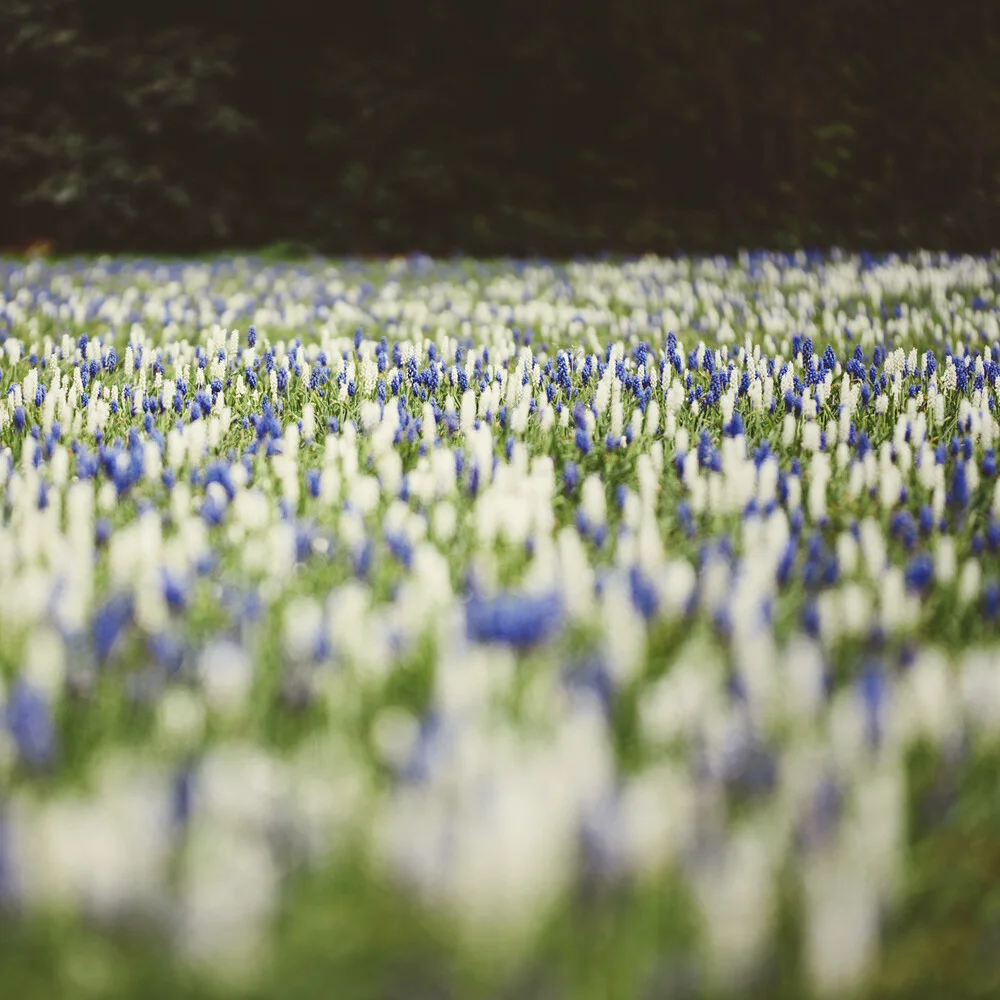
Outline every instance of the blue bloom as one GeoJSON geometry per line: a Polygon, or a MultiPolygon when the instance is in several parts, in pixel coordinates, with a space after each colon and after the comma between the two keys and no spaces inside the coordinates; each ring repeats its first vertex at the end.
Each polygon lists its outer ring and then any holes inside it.
{"type": "Polygon", "coordinates": [[[131,596],[120,594],[109,599],[95,614],[92,625],[96,655],[102,662],[110,656],[123,632],[132,619],[133,605],[131,596]]]}
{"type": "Polygon", "coordinates": [[[982,604],[983,615],[987,620],[994,621],[1000,614],[1000,583],[994,578],[988,580],[985,584],[983,589],[982,604]]]}
{"type": "Polygon", "coordinates": [[[801,613],[801,620],[803,631],[811,637],[818,638],[820,633],[820,621],[818,609],[815,601],[809,601],[804,606],[801,613]]]}
{"type": "Polygon", "coordinates": [[[562,617],[561,602],[557,595],[536,596],[507,593],[491,599],[473,595],[466,607],[466,625],[469,638],[481,642],[493,642],[520,647],[526,647],[537,644],[554,634],[561,627],[562,617]]]}
{"type": "Polygon", "coordinates": [[[148,649],[158,667],[168,675],[174,675],[180,670],[184,659],[184,648],[179,639],[170,633],[159,633],[149,637],[147,644],[148,649]]]}
{"type": "Polygon", "coordinates": [[[934,562],[932,557],[929,553],[923,552],[916,555],[910,562],[905,571],[905,580],[907,589],[913,592],[923,593],[929,589],[934,579],[934,562]]]}
{"type": "Polygon", "coordinates": [[[956,463],[954,470],[952,486],[952,499],[955,506],[959,508],[963,508],[969,503],[969,490],[965,465],[964,461],[960,461],[956,463]]]}
{"type": "Polygon", "coordinates": [[[229,466],[225,463],[220,461],[216,461],[210,464],[205,474],[204,485],[207,486],[212,483],[216,483],[220,485],[224,488],[228,500],[232,501],[235,496],[236,491],[229,466]]]}
{"type": "Polygon", "coordinates": [[[986,529],[987,544],[991,552],[996,552],[1000,547],[1000,523],[991,516],[986,529]]]}
{"type": "Polygon", "coordinates": [[[858,682],[865,711],[869,739],[873,745],[878,745],[881,739],[882,729],[882,719],[886,697],[886,683],[883,667],[877,662],[870,662],[862,671],[858,682]]]}
{"type": "Polygon", "coordinates": [[[919,520],[921,533],[926,536],[933,532],[934,524],[933,510],[929,504],[925,504],[920,511],[919,520]]]}
{"type": "Polygon", "coordinates": [[[370,571],[373,552],[371,541],[366,539],[354,557],[353,566],[355,575],[361,578],[367,578],[370,571]]]}
{"type": "Polygon", "coordinates": [[[658,610],[659,602],[659,596],[655,588],[638,567],[634,566],[629,570],[629,586],[632,603],[647,621],[653,618],[658,610]]]}
{"type": "Polygon", "coordinates": [[[216,567],[218,563],[218,556],[212,552],[205,552],[196,560],[194,565],[195,571],[199,576],[206,576],[212,572],[216,567]]]}
{"type": "Polygon", "coordinates": [[[738,437],[745,434],[745,425],[740,414],[734,411],[732,418],[724,427],[724,435],[727,437],[738,437]]]}
{"type": "Polygon", "coordinates": [[[579,482],[579,469],[574,461],[567,461],[563,468],[563,479],[567,492],[571,492],[575,489],[579,482]]]}
{"type": "Polygon", "coordinates": [[[187,826],[194,804],[196,774],[194,766],[190,763],[184,763],[175,773],[171,782],[169,815],[172,826],[176,829],[182,829],[187,826]]]}
{"type": "Polygon", "coordinates": [[[187,602],[186,584],[183,580],[164,568],[162,575],[163,596],[169,608],[175,611],[183,610],[187,602]]]}
{"type": "Polygon", "coordinates": [[[103,546],[108,542],[112,530],[110,522],[107,518],[102,517],[96,522],[95,529],[95,541],[98,546],[103,546]]]}
{"type": "Polygon", "coordinates": [[[789,583],[793,576],[797,552],[796,544],[794,538],[789,540],[779,561],[776,571],[776,579],[779,585],[783,587],[789,583]]]}
{"type": "Polygon", "coordinates": [[[31,767],[45,766],[53,761],[56,750],[56,732],[50,705],[40,692],[23,681],[17,681],[10,690],[5,712],[5,722],[21,760],[31,767]]]}
{"type": "Polygon", "coordinates": [[[265,400],[262,407],[262,412],[260,416],[252,416],[251,421],[254,426],[258,441],[263,440],[269,436],[273,438],[280,438],[284,432],[280,421],[275,414],[269,400],[265,400]]]}
{"type": "Polygon", "coordinates": [[[413,552],[412,546],[406,536],[397,532],[387,533],[386,540],[387,546],[391,555],[407,569],[412,565],[413,552]]]}

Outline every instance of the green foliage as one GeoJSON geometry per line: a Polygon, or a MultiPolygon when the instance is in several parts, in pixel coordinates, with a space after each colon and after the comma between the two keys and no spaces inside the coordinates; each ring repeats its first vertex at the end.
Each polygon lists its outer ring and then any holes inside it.
{"type": "Polygon", "coordinates": [[[181,2],[122,14],[115,5],[77,0],[12,0],[0,6],[0,51],[8,72],[0,86],[0,182],[12,235],[3,244],[53,238],[60,252],[141,250],[167,252],[289,244],[332,253],[463,252],[480,255],[732,250],[742,246],[838,245],[896,248],[986,249],[1000,221],[1000,85],[1000,22],[990,4],[961,0],[942,6],[836,0],[814,4],[736,0],[553,0],[496,5],[367,5],[329,31],[324,10],[300,5],[282,21],[250,9],[228,20],[224,10],[181,2]]]}
{"type": "Polygon", "coordinates": [[[157,246],[181,233],[188,242],[218,241],[234,235],[235,190],[229,188],[234,175],[234,158],[251,121],[230,99],[233,72],[231,40],[198,29],[162,26],[148,33],[128,24],[110,32],[87,19],[88,6],[76,0],[22,0],[0,7],[0,52],[9,71],[0,90],[0,170],[20,209],[20,224],[55,240],[60,248],[106,243],[157,246]]]}

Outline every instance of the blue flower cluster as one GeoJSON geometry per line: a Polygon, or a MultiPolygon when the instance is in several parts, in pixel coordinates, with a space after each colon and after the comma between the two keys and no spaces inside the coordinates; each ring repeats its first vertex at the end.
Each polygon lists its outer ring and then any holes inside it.
{"type": "Polygon", "coordinates": [[[729,985],[745,981],[768,954],[779,877],[800,878],[808,974],[817,990],[859,983],[875,958],[880,915],[896,901],[908,863],[905,762],[914,747],[982,746],[1000,736],[1000,486],[997,479],[1000,319],[995,260],[921,255],[906,260],[754,254],[736,259],[516,264],[409,260],[268,265],[237,258],[208,263],[0,263],[0,902],[30,915],[58,904],[103,920],[127,910],[165,921],[181,953],[215,970],[252,962],[290,865],[327,863],[358,833],[373,866],[448,914],[470,947],[521,947],[582,878],[681,879],[701,919],[709,964],[729,985]],[[50,777],[71,766],[80,779],[40,796],[50,777]],[[822,930],[850,918],[857,932],[836,941],[822,930]],[[276,730],[302,750],[276,753],[276,730]],[[149,744],[135,751],[137,721],[149,744]]]}

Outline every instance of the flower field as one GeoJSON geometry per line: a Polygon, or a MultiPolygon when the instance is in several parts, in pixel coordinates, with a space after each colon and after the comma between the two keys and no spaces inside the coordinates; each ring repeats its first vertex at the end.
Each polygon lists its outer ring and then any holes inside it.
{"type": "Polygon", "coordinates": [[[13,996],[212,995],[223,989],[280,997],[984,997],[1000,993],[1000,325],[1000,258],[801,255],[566,263],[410,259],[272,264],[239,257],[200,262],[124,260],[0,262],[0,972],[13,996]]]}

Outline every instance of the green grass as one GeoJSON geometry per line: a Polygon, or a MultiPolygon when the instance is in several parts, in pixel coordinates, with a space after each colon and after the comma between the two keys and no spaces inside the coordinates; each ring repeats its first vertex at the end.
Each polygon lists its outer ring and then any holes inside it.
{"type": "MultiPolygon", "coordinates": [[[[508,955],[501,935],[470,941],[463,923],[394,884],[370,861],[363,822],[350,843],[321,867],[289,866],[281,907],[259,978],[241,989],[199,977],[177,962],[160,926],[128,920],[109,930],[68,913],[20,917],[0,910],[0,982],[9,997],[155,997],[340,998],[604,1000],[715,996],[700,960],[701,934],[689,886],[672,870],[653,880],[581,878],[521,954],[508,955]]],[[[897,904],[886,916],[880,959],[858,998],[902,1000],[992,998],[1000,991],[1000,748],[975,738],[961,755],[923,744],[908,753],[908,858],[897,904]]],[[[387,772],[372,745],[372,726],[379,709],[400,705],[419,717],[432,703],[438,649],[433,629],[403,642],[384,681],[346,674],[333,696],[298,710],[283,699],[282,621],[288,602],[299,596],[322,597],[354,575],[349,553],[307,554],[257,623],[245,625],[218,585],[239,594],[257,582],[243,571],[243,545],[228,540],[227,522],[208,531],[219,564],[189,590],[186,610],[172,617],[170,629],[193,652],[212,636],[239,632],[258,670],[249,704],[237,719],[209,717],[206,745],[224,738],[249,739],[288,759],[312,736],[334,729],[363,761],[365,778],[376,791],[389,788],[387,772]]],[[[154,708],[128,696],[127,682],[149,663],[145,637],[133,626],[105,665],[92,691],[59,703],[60,767],[40,775],[18,766],[0,777],[0,796],[30,787],[48,796],[85,786],[101,754],[112,745],[135,755],[156,754],[154,708]]],[[[658,618],[650,624],[641,671],[616,694],[610,726],[614,757],[623,774],[634,774],[662,755],[643,740],[638,719],[641,700],[689,641],[705,642],[731,673],[735,652],[724,630],[701,610],[693,619],[658,618]]],[[[651,444],[580,456],[570,429],[529,427],[521,438],[531,455],[551,455],[558,475],[570,460],[605,482],[610,544],[584,542],[591,567],[609,570],[623,516],[614,500],[617,485],[635,486],[637,455],[651,444]]],[[[783,1000],[805,997],[800,906],[793,858],[780,871],[776,930],[766,960],[740,997],[783,1000]]],[[[977,603],[961,603],[953,587],[934,589],[922,600],[917,626],[885,637],[880,655],[894,663],[905,647],[930,641],[952,651],[995,642],[996,625],[985,620],[977,603]]],[[[654,514],[667,557],[694,560],[704,540],[728,536],[737,555],[744,551],[741,515],[694,514],[695,537],[688,537],[676,510],[686,491],[674,471],[675,446],[664,438],[662,488],[654,514]]],[[[279,409],[283,424],[297,418],[308,398],[316,404],[317,439],[300,450],[298,519],[319,534],[337,536],[338,513],[307,494],[305,472],[322,466],[328,418],[358,420],[361,400],[320,399],[293,379],[279,409]]],[[[515,680],[501,711],[531,727],[531,681],[593,648],[601,628],[577,622],[542,650],[515,655],[515,680]]],[[[892,512],[866,493],[848,498],[845,473],[836,471],[831,482],[828,524],[813,526],[828,544],[854,520],[870,516],[880,523],[892,566],[904,565],[910,554],[888,531],[892,512]]],[[[375,602],[386,603],[408,574],[387,552],[384,522],[392,498],[383,497],[364,522],[374,548],[370,585],[375,602]]],[[[994,483],[986,481],[975,492],[963,517],[947,514],[960,566],[985,522],[994,483]]],[[[472,501],[460,500],[456,541],[441,548],[455,589],[476,553],[472,501]]],[[[854,682],[863,659],[878,650],[866,639],[842,638],[829,651],[834,686],[840,691],[854,682]]],[[[798,630],[809,595],[800,581],[779,591],[773,610],[773,634],[779,644],[798,630]]],[[[782,414],[744,413],[749,448],[769,438],[785,470],[801,445],[779,446],[782,414]]],[[[165,509],[170,499],[162,484],[145,483],[106,514],[117,532],[135,521],[139,498],[165,509]]],[[[516,586],[530,561],[526,551],[500,541],[489,550],[500,586],[516,586]]],[[[238,422],[257,408],[232,399],[233,426],[216,453],[240,455],[255,435],[238,422]]],[[[14,630],[0,637],[0,677],[11,681],[22,667],[25,637],[14,630]]],[[[694,443],[705,428],[717,447],[723,438],[717,410],[679,418],[694,443]]],[[[87,327],[43,318],[27,339],[78,337],[87,327]]],[[[899,411],[894,405],[883,418],[866,412],[864,427],[877,445],[890,437],[899,411]]],[[[553,503],[556,529],[572,525],[580,486],[553,503]]],[[[958,428],[957,399],[951,396],[943,424],[932,428],[931,442],[948,441],[958,428]]],[[[273,496],[281,490],[269,461],[254,459],[254,480],[273,496]]],[[[305,259],[308,250],[281,244],[256,255],[267,262],[305,259]]],[[[11,365],[0,355],[3,391],[29,374],[28,360],[11,365]]],[[[98,551],[94,586],[101,595],[110,587],[109,554],[98,551]]],[[[733,821],[756,817],[757,802],[737,799],[729,803],[733,821]]],[[[704,311],[680,334],[687,350],[711,335],[698,330],[704,311]]],[[[106,442],[126,435],[133,421],[122,412],[105,429],[106,442]]],[[[0,441],[18,463],[25,438],[8,427],[0,441]]],[[[904,345],[938,352],[951,337],[923,335],[904,345]]],[[[1000,554],[986,550],[978,557],[985,577],[1000,575],[1000,554]]],[[[418,445],[403,443],[397,448],[407,474],[418,465],[418,445]]],[[[931,498],[911,475],[909,509],[915,510],[931,498]]],[[[456,270],[487,275],[502,265],[463,260],[456,270]]],[[[840,392],[835,388],[821,412],[821,422],[836,418],[840,392]]],[[[155,418],[155,429],[166,435],[176,418],[171,410],[155,418]]],[[[375,456],[369,439],[360,438],[359,467],[375,456]]],[[[104,384],[122,387],[129,379],[121,366],[104,384]]],[[[128,330],[109,334],[122,358],[128,330]]],[[[609,432],[610,417],[598,418],[595,444],[609,432]]],[[[912,296],[913,308],[938,309],[927,296],[912,296]]],[[[222,278],[223,293],[237,290],[243,277],[222,278]]],[[[386,273],[378,262],[365,273],[376,284],[386,273]]],[[[597,330],[601,344],[617,338],[609,325],[597,330]]],[[[408,511],[427,514],[424,504],[411,496],[408,511]]],[[[779,351],[788,358],[790,337],[777,337],[779,351]]],[[[626,425],[636,401],[624,395],[626,425]]],[[[503,461],[504,434],[497,432],[497,453],[503,461]]],[[[842,306],[874,305],[860,296],[842,306]]],[[[384,331],[373,327],[365,336],[377,341],[384,331]]],[[[707,373],[698,372],[695,383],[707,388],[707,373]]],[[[582,381],[574,371],[573,388],[585,392],[582,381]]],[[[805,466],[803,496],[812,475],[805,466]]]]}

